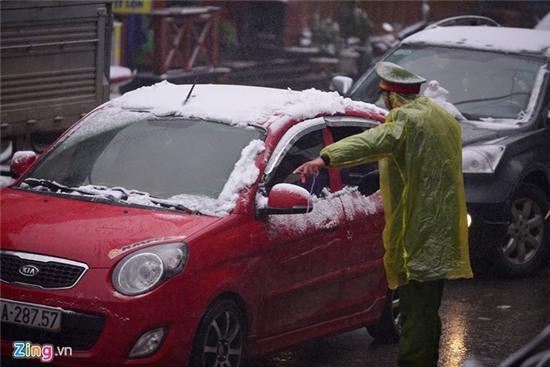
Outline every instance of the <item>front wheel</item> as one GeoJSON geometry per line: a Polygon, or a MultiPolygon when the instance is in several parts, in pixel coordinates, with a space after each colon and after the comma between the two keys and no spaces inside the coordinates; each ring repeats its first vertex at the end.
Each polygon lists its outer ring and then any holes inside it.
{"type": "Polygon", "coordinates": [[[509,214],[509,219],[505,240],[497,246],[496,264],[504,275],[513,276],[521,276],[533,274],[539,269],[547,258],[550,247],[548,240],[547,216],[550,205],[547,197],[541,189],[536,186],[527,184],[521,187],[513,197],[509,214]]]}
{"type": "Polygon", "coordinates": [[[245,342],[247,333],[246,324],[244,314],[237,304],[230,300],[223,299],[215,302],[210,306],[202,319],[194,339],[191,357],[190,367],[242,367],[244,363],[245,342]]]}
{"type": "Polygon", "coordinates": [[[372,325],[368,325],[367,329],[370,335],[378,342],[382,344],[393,344],[398,343],[401,332],[401,320],[399,306],[399,296],[397,290],[388,290],[386,298],[386,301],[382,315],[378,322],[372,325]]]}

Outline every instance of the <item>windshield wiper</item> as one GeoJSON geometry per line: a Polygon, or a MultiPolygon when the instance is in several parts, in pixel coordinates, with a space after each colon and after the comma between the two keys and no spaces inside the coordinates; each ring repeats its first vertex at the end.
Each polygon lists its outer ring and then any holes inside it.
{"type": "Polygon", "coordinates": [[[79,190],[72,188],[68,186],[63,185],[51,180],[31,178],[25,178],[22,182],[34,188],[34,187],[41,186],[45,187],[51,191],[55,192],[59,191],[66,192],[74,192],[79,190]]]}
{"type": "Polygon", "coordinates": [[[500,96],[485,98],[480,98],[476,99],[466,100],[455,102],[452,103],[456,106],[463,104],[474,103],[480,102],[491,101],[492,101],[504,99],[512,96],[519,95],[525,95],[529,96],[531,94],[527,92],[514,92],[512,93],[511,93],[500,96]]]}
{"type": "Polygon", "coordinates": [[[201,214],[199,211],[191,209],[181,204],[172,202],[168,200],[156,198],[149,196],[150,201],[163,207],[168,208],[172,208],[186,212],[190,214],[196,215],[201,214]]]}
{"type": "Polygon", "coordinates": [[[110,188],[104,187],[95,187],[95,189],[118,191],[123,195],[119,198],[112,195],[107,195],[117,201],[126,202],[133,195],[137,195],[145,197],[151,202],[160,206],[168,208],[172,208],[193,214],[201,214],[197,211],[189,208],[181,204],[172,202],[168,200],[157,198],[152,196],[146,192],[134,190],[129,190],[122,187],[114,187],[110,188]]]}
{"type": "MultiPolygon", "coordinates": [[[[85,189],[72,187],[67,186],[56,182],[51,180],[44,179],[30,178],[25,178],[22,182],[28,185],[33,188],[38,186],[42,186],[46,188],[52,192],[56,192],[60,191],[64,193],[70,194],[75,192],[80,194],[85,197],[90,197],[94,201],[105,201],[109,202],[112,201],[120,203],[126,203],[125,199],[117,197],[111,194],[107,194],[103,196],[98,196],[93,192],[85,189]]],[[[94,187],[95,190],[106,190],[106,188],[98,187],[94,187]]],[[[117,190],[119,188],[115,188],[112,190],[117,190]]]]}
{"type": "Polygon", "coordinates": [[[193,214],[201,214],[199,211],[191,209],[181,204],[172,202],[168,200],[152,197],[148,193],[134,190],[128,190],[121,187],[116,187],[110,188],[99,186],[92,186],[93,191],[82,188],[75,188],[60,184],[51,180],[32,178],[27,178],[21,182],[33,187],[42,186],[53,192],[71,193],[76,192],[86,197],[90,197],[95,201],[113,201],[119,203],[129,204],[128,201],[131,195],[147,196],[148,200],[155,204],[159,205],[166,208],[171,208],[193,214]],[[113,191],[117,191],[121,193],[121,198],[107,192],[107,190],[113,191]],[[100,191],[105,191],[105,193],[99,194],[100,191]]]}
{"type": "Polygon", "coordinates": [[[108,190],[121,192],[122,196],[119,200],[127,201],[131,195],[135,195],[146,196],[152,203],[168,208],[172,208],[190,213],[191,214],[201,214],[197,211],[189,208],[181,204],[172,202],[168,200],[157,198],[152,196],[148,193],[140,191],[134,190],[128,190],[122,187],[113,187],[108,190]]]}
{"type": "Polygon", "coordinates": [[[463,116],[468,120],[479,120],[479,117],[476,115],[472,115],[474,114],[467,113],[460,111],[463,116]]]}

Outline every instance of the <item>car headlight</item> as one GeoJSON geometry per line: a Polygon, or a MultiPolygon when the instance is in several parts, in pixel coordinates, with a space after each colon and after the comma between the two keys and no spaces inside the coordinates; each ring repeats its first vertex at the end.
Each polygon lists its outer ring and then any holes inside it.
{"type": "Polygon", "coordinates": [[[462,161],[463,173],[494,173],[505,151],[505,147],[501,145],[489,145],[485,146],[472,146],[463,148],[462,155],[462,161]]]}
{"type": "Polygon", "coordinates": [[[188,255],[187,246],[183,243],[171,243],[154,246],[132,253],[121,260],[116,266],[113,272],[112,279],[113,285],[116,290],[122,294],[131,296],[141,294],[151,290],[159,285],[167,279],[182,271],[187,261],[188,255]]]}

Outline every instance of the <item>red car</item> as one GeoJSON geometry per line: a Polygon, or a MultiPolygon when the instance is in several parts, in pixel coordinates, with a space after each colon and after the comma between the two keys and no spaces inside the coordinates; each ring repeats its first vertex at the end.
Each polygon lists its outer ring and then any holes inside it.
{"type": "Polygon", "coordinates": [[[253,87],[212,85],[173,85],[165,82],[125,94],[88,114],[38,158],[32,153],[16,153],[11,169],[21,177],[1,193],[1,253],[2,361],[7,364],[15,358],[32,358],[20,346],[53,346],[57,352],[53,363],[64,366],[242,366],[246,356],[280,349],[319,337],[368,325],[374,337],[388,341],[396,338],[398,330],[396,302],[391,302],[384,277],[382,233],[384,222],[376,164],[323,172],[306,180],[292,173],[298,165],[317,156],[322,146],[382,123],[385,112],[373,106],[312,89],[301,92],[253,87]]]}

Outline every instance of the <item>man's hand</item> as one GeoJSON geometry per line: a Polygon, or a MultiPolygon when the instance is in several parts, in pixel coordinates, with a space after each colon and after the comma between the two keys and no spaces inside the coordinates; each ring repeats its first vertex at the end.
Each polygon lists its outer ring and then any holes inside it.
{"type": "Polygon", "coordinates": [[[315,159],[307,162],[295,169],[293,173],[297,174],[301,174],[309,176],[312,176],[316,174],[322,169],[326,166],[322,158],[319,157],[315,159]]]}

